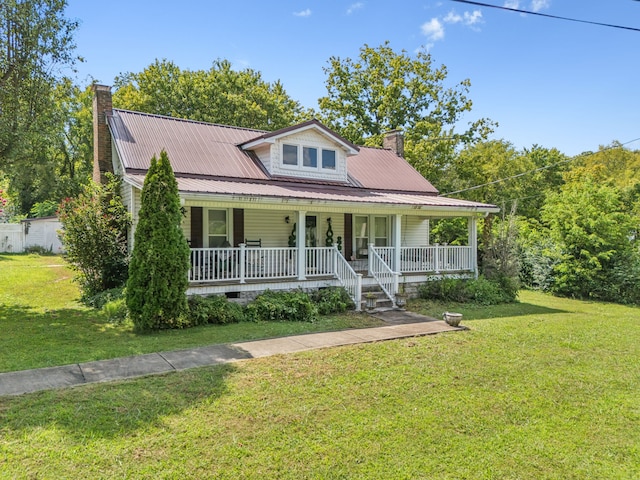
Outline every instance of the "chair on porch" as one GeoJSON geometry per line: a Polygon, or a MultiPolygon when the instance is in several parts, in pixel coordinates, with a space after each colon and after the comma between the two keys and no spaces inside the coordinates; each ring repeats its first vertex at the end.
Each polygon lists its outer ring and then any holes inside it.
{"type": "MultiPolygon", "coordinates": [[[[248,275],[253,276],[264,276],[264,268],[263,255],[259,252],[255,251],[247,252],[247,271],[248,275]]],[[[246,247],[255,247],[262,248],[261,239],[253,240],[245,238],[245,243],[246,247]]]]}
{"type": "Polygon", "coordinates": [[[261,239],[253,240],[245,239],[245,245],[248,247],[261,247],[261,239]]]}

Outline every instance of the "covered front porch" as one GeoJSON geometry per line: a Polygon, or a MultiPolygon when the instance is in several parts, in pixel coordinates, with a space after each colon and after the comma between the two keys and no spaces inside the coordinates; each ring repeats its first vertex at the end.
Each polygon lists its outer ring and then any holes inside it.
{"type": "MultiPolygon", "coordinates": [[[[225,246],[191,248],[191,267],[189,272],[190,294],[224,294],[231,296],[268,289],[320,288],[324,286],[343,286],[359,309],[363,285],[377,285],[395,306],[396,295],[403,285],[426,282],[429,278],[448,275],[471,276],[477,275],[477,216],[468,216],[468,246],[429,244],[429,218],[398,215],[357,215],[355,219],[348,213],[334,229],[330,215],[315,212],[313,216],[302,210],[297,216],[289,215],[282,223],[290,228],[289,243],[295,242],[295,246],[269,246],[263,237],[243,241],[236,246],[231,246],[227,240],[225,246]],[[325,226],[324,239],[331,246],[316,246],[319,234],[318,218],[323,218],[325,226]],[[369,224],[377,228],[377,232],[370,232],[369,224]],[[331,242],[335,232],[341,233],[331,242]],[[406,245],[420,242],[425,245],[406,245]]],[[[245,231],[252,229],[245,219],[253,214],[249,211],[244,211],[245,231]]],[[[264,234],[267,241],[279,227],[273,223],[269,234],[264,234]]],[[[268,212],[261,212],[261,217],[268,217],[268,212]]]]}

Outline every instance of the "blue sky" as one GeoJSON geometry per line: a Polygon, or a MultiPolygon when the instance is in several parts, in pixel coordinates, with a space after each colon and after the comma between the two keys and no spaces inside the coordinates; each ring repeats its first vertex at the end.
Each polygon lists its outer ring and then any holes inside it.
{"type": "MultiPolygon", "coordinates": [[[[81,22],[76,35],[77,53],[87,60],[78,66],[77,82],[85,85],[92,78],[109,85],[119,73],[141,71],[157,58],[171,60],[183,69],[208,69],[216,58],[228,59],[237,69],[249,67],[260,72],[266,81],[280,80],[290,96],[308,107],[317,108],[317,99],[326,93],[324,68],[331,56],[356,59],[362,45],[378,46],[388,40],[395,51],[404,50],[411,54],[424,47],[431,53],[435,65],[446,65],[449,73],[447,83],[451,86],[467,78],[472,82],[469,96],[475,105],[465,121],[485,117],[499,123],[493,138],[503,138],[519,149],[539,145],[573,155],[616,141],[625,142],[640,138],[640,32],[546,18],[449,1],[283,0],[276,2],[245,0],[228,1],[206,0],[111,0],[107,2],[68,0],[67,16],[81,22]]],[[[488,3],[578,19],[640,28],[640,2],[632,0],[484,0],[488,3]]],[[[640,149],[640,140],[627,145],[632,149],[640,149]]]]}

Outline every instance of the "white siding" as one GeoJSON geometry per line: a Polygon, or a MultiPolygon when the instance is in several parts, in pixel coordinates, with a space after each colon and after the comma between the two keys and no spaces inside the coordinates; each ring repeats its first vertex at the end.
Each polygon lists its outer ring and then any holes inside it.
{"type": "MultiPolygon", "coordinates": [[[[327,180],[332,181],[347,181],[347,171],[346,154],[341,145],[332,141],[328,138],[313,130],[307,130],[278,140],[271,146],[270,153],[270,172],[275,175],[280,175],[303,178],[327,180]],[[284,144],[297,145],[334,150],[336,153],[336,170],[320,169],[310,169],[291,167],[292,168],[283,167],[281,159],[282,145],[284,144]]],[[[318,155],[318,164],[321,164],[321,154],[319,150],[318,155]]]]}
{"type": "Polygon", "coordinates": [[[429,219],[427,218],[415,216],[403,216],[402,221],[402,246],[424,246],[429,245],[429,219]]]}
{"type": "MultiPolygon", "coordinates": [[[[263,247],[278,247],[287,246],[289,237],[297,220],[297,211],[275,211],[253,210],[245,210],[245,238],[254,240],[261,239],[263,247]],[[289,216],[289,224],[285,223],[285,217],[289,216]]],[[[327,217],[332,219],[333,240],[336,244],[338,236],[342,237],[344,242],[344,216],[341,214],[333,214],[310,212],[306,215],[315,215],[317,218],[317,246],[325,246],[326,234],[328,228],[327,217]]]]}
{"type": "Polygon", "coordinates": [[[272,172],[272,167],[271,150],[269,145],[265,145],[267,146],[262,146],[255,149],[254,152],[263,164],[267,170],[267,171],[272,172]]]}

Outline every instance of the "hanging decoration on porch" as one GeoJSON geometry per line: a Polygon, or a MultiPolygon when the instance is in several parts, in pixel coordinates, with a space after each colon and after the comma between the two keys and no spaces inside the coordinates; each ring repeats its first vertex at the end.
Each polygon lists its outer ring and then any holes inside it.
{"type": "Polygon", "coordinates": [[[326,233],[325,246],[329,247],[333,246],[333,232],[331,222],[331,218],[327,218],[328,228],[326,233]]]}
{"type": "Polygon", "coordinates": [[[295,247],[296,245],[296,223],[294,223],[293,226],[292,231],[288,238],[288,246],[291,247],[295,247]]]}

